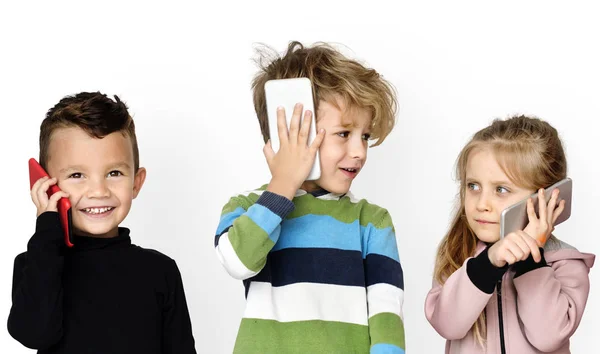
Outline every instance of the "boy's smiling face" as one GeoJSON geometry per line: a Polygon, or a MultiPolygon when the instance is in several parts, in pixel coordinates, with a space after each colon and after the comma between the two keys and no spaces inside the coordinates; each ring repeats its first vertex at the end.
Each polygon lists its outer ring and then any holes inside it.
{"type": "Polygon", "coordinates": [[[370,135],[372,115],[367,109],[352,107],[346,111],[341,99],[337,100],[340,110],[334,105],[325,101],[320,101],[317,116],[317,129],[325,129],[325,137],[320,147],[319,153],[321,172],[321,177],[316,181],[307,181],[303,184],[302,189],[311,191],[322,188],[330,192],[343,194],[348,192],[354,179],[365,165],[367,157],[368,141],[370,135]]]}
{"type": "Polygon", "coordinates": [[[101,139],[94,138],[78,127],[57,128],[53,133],[48,147],[49,157],[47,165],[47,171],[50,176],[58,178],[58,187],[69,194],[74,232],[79,235],[98,237],[114,237],[118,235],[118,227],[128,214],[133,200],[138,194],[145,180],[146,172],[144,168],[139,168],[136,174],[134,170],[134,161],[132,144],[130,138],[122,132],[114,132],[101,139]]]}

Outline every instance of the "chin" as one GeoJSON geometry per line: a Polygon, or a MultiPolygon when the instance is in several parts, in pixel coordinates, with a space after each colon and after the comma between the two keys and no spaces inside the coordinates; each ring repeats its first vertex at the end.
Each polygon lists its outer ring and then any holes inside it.
{"type": "Polygon", "coordinates": [[[492,243],[496,242],[500,239],[499,235],[495,234],[491,234],[487,232],[486,232],[475,233],[477,237],[480,241],[488,243],[492,243]]]}
{"type": "Polygon", "coordinates": [[[329,184],[331,185],[325,184],[320,184],[320,187],[326,190],[331,193],[340,194],[344,194],[348,192],[350,188],[350,186],[337,184],[329,184]]]}
{"type": "Polygon", "coordinates": [[[324,179],[320,179],[316,181],[317,185],[321,188],[326,190],[331,193],[339,194],[343,194],[348,193],[352,184],[351,181],[337,180],[337,178],[331,178],[334,176],[328,176],[324,179]]]}
{"type": "Polygon", "coordinates": [[[100,237],[111,237],[110,234],[112,233],[116,233],[114,236],[118,235],[118,228],[113,226],[87,226],[79,227],[74,225],[75,233],[83,236],[100,237]]]}

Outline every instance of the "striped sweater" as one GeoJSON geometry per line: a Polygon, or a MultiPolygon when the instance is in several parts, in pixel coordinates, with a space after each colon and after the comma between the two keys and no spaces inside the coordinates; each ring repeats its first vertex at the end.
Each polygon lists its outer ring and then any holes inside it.
{"type": "Polygon", "coordinates": [[[231,276],[244,281],[246,292],[246,307],[235,344],[234,353],[405,353],[404,327],[402,318],[403,290],[403,276],[391,217],[386,210],[364,200],[357,200],[350,194],[342,195],[324,192],[307,193],[299,190],[292,202],[283,197],[265,190],[264,186],[257,190],[233,197],[223,208],[215,239],[216,252],[221,263],[231,276]]]}

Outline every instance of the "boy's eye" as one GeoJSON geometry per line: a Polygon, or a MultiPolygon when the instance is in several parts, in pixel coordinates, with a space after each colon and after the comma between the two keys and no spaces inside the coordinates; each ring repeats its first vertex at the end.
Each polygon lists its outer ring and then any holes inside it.
{"type": "Polygon", "coordinates": [[[343,138],[347,138],[349,135],[349,131],[345,131],[337,133],[337,135],[343,138]]]}
{"type": "Polygon", "coordinates": [[[123,174],[123,173],[117,170],[116,170],[109,172],[108,176],[109,175],[111,177],[115,177],[122,176],[123,174]]]}
{"type": "Polygon", "coordinates": [[[68,178],[73,178],[78,179],[82,177],[82,174],[80,173],[73,173],[69,175],[68,178]]]}

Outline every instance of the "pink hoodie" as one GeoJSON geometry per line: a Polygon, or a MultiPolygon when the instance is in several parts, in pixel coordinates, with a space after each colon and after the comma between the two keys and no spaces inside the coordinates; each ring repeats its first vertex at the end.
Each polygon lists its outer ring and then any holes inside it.
{"type": "Polygon", "coordinates": [[[461,268],[454,272],[442,286],[434,280],[433,287],[428,294],[425,303],[425,313],[428,320],[437,332],[447,340],[445,354],[514,354],[543,353],[570,354],[569,339],[580,323],[586,304],[590,287],[588,275],[596,256],[581,252],[552,236],[544,247],[542,262],[536,263],[530,258],[507,269],[495,268],[489,261],[485,244],[479,242],[475,257],[467,259],[461,268]],[[487,337],[486,346],[482,347],[475,341],[471,328],[484,308],[487,316],[487,337]],[[502,302],[498,302],[498,288],[502,302]]]}

